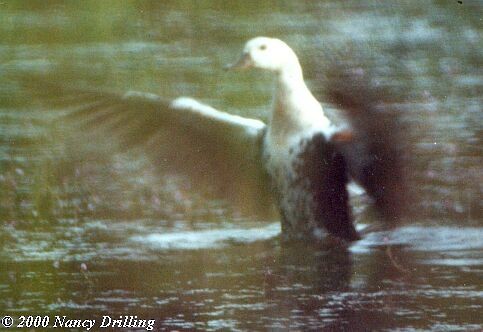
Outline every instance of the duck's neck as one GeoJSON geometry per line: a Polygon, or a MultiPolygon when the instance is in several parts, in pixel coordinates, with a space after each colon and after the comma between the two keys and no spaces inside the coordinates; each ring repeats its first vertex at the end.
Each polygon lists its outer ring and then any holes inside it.
{"type": "Polygon", "coordinates": [[[294,94],[295,93],[302,93],[300,92],[310,93],[304,81],[303,74],[300,64],[299,65],[298,61],[290,65],[285,67],[281,70],[277,72],[275,89],[275,96],[276,100],[285,98],[294,94]]]}
{"type": "Polygon", "coordinates": [[[289,136],[292,132],[303,130],[326,120],[325,116],[319,103],[311,93],[304,81],[302,70],[298,60],[286,66],[277,73],[276,77],[272,116],[270,122],[271,134],[278,136],[289,136]]]}

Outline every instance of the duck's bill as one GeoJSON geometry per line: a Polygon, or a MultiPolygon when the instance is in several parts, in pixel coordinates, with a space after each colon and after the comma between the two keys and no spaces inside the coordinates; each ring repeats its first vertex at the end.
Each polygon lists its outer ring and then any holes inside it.
{"type": "Polygon", "coordinates": [[[238,61],[232,64],[226,65],[224,68],[227,70],[234,70],[247,69],[252,67],[252,61],[250,56],[248,53],[244,53],[238,61]]]}

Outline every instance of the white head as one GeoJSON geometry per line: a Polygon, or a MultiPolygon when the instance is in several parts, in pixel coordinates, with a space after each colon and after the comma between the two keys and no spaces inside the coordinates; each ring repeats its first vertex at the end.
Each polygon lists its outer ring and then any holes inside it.
{"type": "Polygon", "coordinates": [[[240,60],[227,68],[237,69],[258,68],[276,72],[280,72],[286,69],[300,68],[300,65],[297,57],[291,48],[284,42],[278,39],[265,37],[257,37],[250,40],[246,43],[240,60]]]}

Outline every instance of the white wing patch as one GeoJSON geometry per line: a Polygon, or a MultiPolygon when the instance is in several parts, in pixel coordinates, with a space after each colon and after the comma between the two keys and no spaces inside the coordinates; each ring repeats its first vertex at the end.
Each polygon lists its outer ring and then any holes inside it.
{"type": "Polygon", "coordinates": [[[187,97],[179,97],[171,102],[170,107],[177,109],[188,109],[194,112],[196,112],[204,116],[230,124],[245,127],[247,134],[254,136],[258,135],[266,126],[262,121],[254,119],[244,118],[240,116],[235,115],[219,111],[213,108],[194,99],[187,97]]]}

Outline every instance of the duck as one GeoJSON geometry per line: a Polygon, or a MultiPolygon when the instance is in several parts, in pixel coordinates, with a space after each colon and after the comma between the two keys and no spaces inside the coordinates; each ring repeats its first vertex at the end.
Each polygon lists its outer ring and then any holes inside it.
{"type": "Polygon", "coordinates": [[[279,39],[263,37],[257,37],[247,42],[243,50],[240,60],[228,68],[235,69],[243,69],[256,68],[272,72],[275,77],[275,84],[271,114],[263,144],[263,155],[265,166],[275,189],[276,199],[281,215],[282,233],[284,237],[299,239],[309,238],[322,239],[325,231],[342,239],[351,241],[359,238],[351,218],[348,205],[347,178],[343,160],[334,149],[331,140],[337,130],[325,114],[321,105],[308,88],[304,80],[302,68],[296,54],[286,43],[279,39]]]}
{"type": "Polygon", "coordinates": [[[273,98],[268,122],[244,117],[221,111],[192,98],[183,96],[170,100],[151,93],[131,91],[125,93],[65,86],[49,87],[44,82],[32,89],[37,97],[52,93],[64,100],[68,110],[64,118],[89,133],[89,140],[106,139],[115,141],[120,150],[136,149],[147,155],[156,167],[165,174],[187,178],[195,189],[228,202],[241,212],[264,218],[278,211],[284,240],[321,241],[328,236],[348,242],[360,239],[352,215],[348,185],[352,180],[360,184],[373,199],[378,207],[393,219],[396,213],[386,213],[396,209],[399,199],[390,199],[400,183],[393,184],[389,179],[397,177],[397,149],[391,147],[394,141],[383,142],[394,127],[388,126],[389,121],[378,121],[372,106],[357,99],[361,94],[353,94],[351,89],[334,89],[333,102],[357,115],[353,131],[335,126],[327,116],[321,104],[313,95],[305,82],[302,68],[297,56],[291,47],[280,39],[268,37],[255,37],[246,42],[239,60],[225,68],[232,71],[257,70],[270,72],[274,78],[273,98]],[[393,158],[391,162],[380,161],[393,158]],[[394,172],[394,177],[386,175],[394,172]]]}

